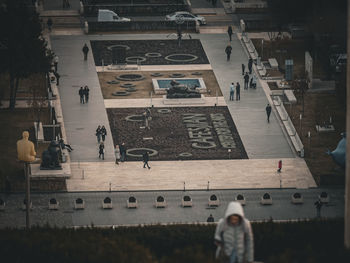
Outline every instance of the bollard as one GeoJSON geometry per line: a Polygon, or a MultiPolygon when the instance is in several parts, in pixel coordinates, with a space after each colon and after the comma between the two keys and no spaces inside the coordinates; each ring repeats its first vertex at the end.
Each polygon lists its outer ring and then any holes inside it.
{"type": "Polygon", "coordinates": [[[209,186],[210,182],[208,180],[207,187],[207,191],[209,191],[209,186]]]}

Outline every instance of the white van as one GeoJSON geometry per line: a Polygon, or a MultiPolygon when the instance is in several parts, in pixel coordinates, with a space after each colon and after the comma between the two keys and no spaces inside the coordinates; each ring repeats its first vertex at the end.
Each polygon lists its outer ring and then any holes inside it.
{"type": "Polygon", "coordinates": [[[120,17],[119,15],[114,12],[110,10],[104,9],[99,9],[98,12],[98,22],[129,22],[132,20],[129,18],[120,17]]]}

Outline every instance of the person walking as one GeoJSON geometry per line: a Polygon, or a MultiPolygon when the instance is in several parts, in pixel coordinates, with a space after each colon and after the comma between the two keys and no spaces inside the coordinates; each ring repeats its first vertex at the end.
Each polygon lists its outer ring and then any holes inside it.
{"type": "Polygon", "coordinates": [[[244,77],[245,71],[245,64],[242,63],[241,68],[242,66],[242,74],[244,77]]]}
{"type": "Polygon", "coordinates": [[[104,152],[105,154],[104,144],[102,141],[99,145],[99,157],[101,160],[101,156],[103,161],[104,159],[104,152]]]}
{"type": "Polygon", "coordinates": [[[319,218],[320,220],[321,216],[321,209],[323,205],[321,201],[320,200],[319,198],[314,204],[316,208],[317,218],[319,218]]]}
{"type": "Polygon", "coordinates": [[[120,148],[121,160],[120,158],[121,162],[127,161],[126,160],[126,150],[127,150],[124,142],[122,142],[122,144],[118,147],[120,148]]]}
{"type": "Polygon", "coordinates": [[[254,260],[254,246],[252,229],[249,220],[245,218],[244,214],[243,209],[240,203],[236,202],[230,202],[227,207],[224,218],[220,219],[217,225],[214,238],[215,243],[217,247],[216,254],[216,258],[222,263],[241,263],[245,262],[252,263],[254,260]]]}
{"type": "Polygon", "coordinates": [[[50,16],[47,21],[47,24],[49,32],[51,32],[52,31],[53,21],[50,16]]]}
{"type": "Polygon", "coordinates": [[[101,129],[101,133],[102,141],[104,142],[105,141],[105,137],[107,134],[107,132],[105,126],[102,126],[101,129]]]}
{"type": "Polygon", "coordinates": [[[96,135],[98,144],[100,144],[101,138],[101,127],[99,124],[98,127],[97,127],[95,135],[96,135]]]}
{"type": "Polygon", "coordinates": [[[240,85],[238,81],[236,84],[236,100],[239,101],[240,99],[240,85]]]}
{"type": "Polygon", "coordinates": [[[228,100],[233,101],[234,99],[234,93],[235,89],[234,91],[235,86],[234,88],[234,83],[232,82],[230,86],[230,99],[228,100]]]}
{"type": "Polygon", "coordinates": [[[207,219],[207,222],[214,222],[214,218],[211,213],[207,219]]]}
{"type": "Polygon", "coordinates": [[[80,87],[79,92],[80,99],[80,103],[82,104],[86,103],[84,101],[84,91],[83,87],[80,87]]]}
{"type": "Polygon", "coordinates": [[[253,59],[251,58],[249,58],[248,62],[248,66],[249,74],[252,74],[252,69],[253,59]]]}
{"type": "Polygon", "coordinates": [[[85,102],[88,103],[89,99],[89,89],[87,85],[84,87],[84,92],[85,102]]]}
{"type": "Polygon", "coordinates": [[[271,121],[269,121],[272,109],[272,108],[269,103],[268,103],[265,109],[266,111],[268,124],[269,122],[271,121]]]}
{"type": "Polygon", "coordinates": [[[55,70],[56,73],[58,69],[58,66],[59,58],[56,54],[53,59],[54,66],[55,70]]]}
{"type": "Polygon", "coordinates": [[[257,79],[255,75],[253,74],[251,82],[252,85],[250,86],[255,89],[256,89],[257,85],[257,79]]]}
{"type": "Polygon", "coordinates": [[[246,74],[244,76],[244,89],[248,89],[249,77],[249,75],[247,71],[246,74]]]}
{"type": "Polygon", "coordinates": [[[148,163],[149,159],[149,156],[148,151],[145,151],[143,154],[142,159],[143,157],[143,164],[144,162],[143,168],[146,168],[146,164],[149,170],[151,168],[148,163]]]}
{"type": "Polygon", "coordinates": [[[230,26],[229,24],[227,32],[229,36],[230,42],[232,41],[232,36],[233,32],[231,24],[230,26]]]}
{"type": "Polygon", "coordinates": [[[282,160],[279,160],[278,164],[278,168],[277,172],[280,173],[282,168],[282,160]]]}
{"type": "Polygon", "coordinates": [[[228,44],[225,49],[225,52],[227,56],[227,61],[231,60],[230,59],[231,54],[232,50],[232,48],[230,44],[228,44]]]}
{"type": "Polygon", "coordinates": [[[115,155],[116,161],[115,159],[115,164],[119,165],[120,155],[120,149],[118,143],[115,147],[115,151],[114,149],[115,153],[115,155]]]}
{"type": "Polygon", "coordinates": [[[84,56],[84,60],[86,61],[87,60],[87,56],[89,51],[89,49],[86,43],[85,43],[82,49],[84,56]]]}

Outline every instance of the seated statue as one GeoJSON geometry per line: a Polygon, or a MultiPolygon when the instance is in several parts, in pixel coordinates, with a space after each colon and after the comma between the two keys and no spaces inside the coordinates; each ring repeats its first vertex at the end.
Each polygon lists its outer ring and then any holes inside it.
{"type": "Polygon", "coordinates": [[[29,133],[28,131],[24,131],[22,134],[22,139],[17,141],[17,148],[18,160],[26,162],[31,162],[35,161],[36,157],[35,159],[36,152],[35,151],[34,144],[28,139],[29,137],[29,133]]]}
{"type": "Polygon", "coordinates": [[[60,164],[59,163],[59,144],[55,141],[51,141],[51,142],[47,150],[43,151],[42,158],[42,162],[40,166],[40,169],[43,170],[61,170],[62,168],[60,164]]]}
{"type": "Polygon", "coordinates": [[[172,80],[170,83],[171,87],[168,89],[167,90],[167,94],[166,98],[170,98],[168,99],[175,98],[201,98],[201,96],[200,92],[196,90],[196,87],[192,88],[190,88],[186,85],[178,83],[176,80],[172,80]]]}

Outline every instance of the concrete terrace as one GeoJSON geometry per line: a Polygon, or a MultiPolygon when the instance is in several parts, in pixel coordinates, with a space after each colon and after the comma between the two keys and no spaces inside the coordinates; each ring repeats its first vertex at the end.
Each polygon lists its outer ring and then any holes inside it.
{"type": "MultiPolygon", "coordinates": [[[[256,90],[244,90],[241,72],[241,63],[247,64],[247,57],[239,41],[235,36],[231,42],[233,49],[231,60],[227,62],[224,50],[228,42],[228,34],[192,34],[192,38],[200,39],[210,62],[224,97],[219,99],[219,105],[227,104],[250,160],[170,161],[150,162],[152,170],[142,169],[141,162],[127,162],[117,166],[112,162],[114,158],[113,144],[105,107],[144,107],[150,104],[150,99],[118,100],[103,100],[89,41],[94,40],[101,40],[166,39],[166,34],[121,34],[119,35],[83,35],[67,36],[51,35],[51,47],[60,59],[58,70],[61,75],[59,88],[67,139],[74,149],[71,155],[72,178],[67,180],[68,191],[91,191],[106,190],[110,182],[117,189],[131,190],[182,189],[184,180],[190,189],[203,189],[209,180],[212,187],[218,189],[243,188],[280,188],[280,177],[276,172],[278,160],[283,158],[282,187],[297,188],[307,188],[316,186],[304,160],[296,157],[287,140],[276,116],[272,114],[270,124],[266,121],[265,105],[269,102],[260,84],[256,90]],[[105,161],[98,160],[98,147],[95,135],[95,128],[100,124],[106,126],[108,135],[105,143],[106,149],[105,161]],[[241,83],[241,101],[229,101],[229,84],[237,81],[241,83]],[[88,104],[81,105],[79,101],[78,90],[81,85],[88,85],[90,89],[90,100],[88,104]],[[88,60],[84,62],[81,49],[85,42],[90,48],[88,60]]],[[[154,105],[160,107],[161,103],[154,99],[154,105]]],[[[200,70],[195,65],[190,70],[200,70]]],[[[212,99],[208,101],[209,105],[213,103],[212,99]]],[[[159,66],[160,71],[164,66],[159,66]]]]}

